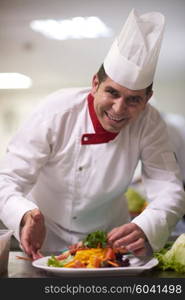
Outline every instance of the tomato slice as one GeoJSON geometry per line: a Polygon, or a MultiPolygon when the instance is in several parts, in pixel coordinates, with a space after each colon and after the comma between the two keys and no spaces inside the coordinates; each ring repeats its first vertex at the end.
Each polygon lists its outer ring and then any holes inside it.
{"type": "Polygon", "coordinates": [[[65,252],[57,256],[56,257],[57,260],[63,260],[67,258],[70,254],[70,251],[65,251],[65,252]]]}

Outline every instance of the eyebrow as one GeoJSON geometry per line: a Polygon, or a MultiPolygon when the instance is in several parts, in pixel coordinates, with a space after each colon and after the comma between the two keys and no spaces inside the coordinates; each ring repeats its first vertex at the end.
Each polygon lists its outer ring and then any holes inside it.
{"type": "Polygon", "coordinates": [[[140,100],[144,99],[139,95],[130,95],[126,98],[131,98],[129,97],[133,98],[131,97],[142,99],[140,100]]]}
{"type": "Polygon", "coordinates": [[[111,89],[111,90],[120,94],[120,92],[116,89],[111,86],[106,86],[105,89],[111,89]]]}
{"type": "MultiPolygon", "coordinates": [[[[106,89],[109,89],[113,91],[118,93],[119,94],[120,94],[119,90],[118,90],[111,86],[106,86],[106,89]]],[[[135,95],[128,95],[126,98],[134,97],[139,98],[142,100],[143,100],[142,96],[141,96],[137,94],[135,95]]]]}

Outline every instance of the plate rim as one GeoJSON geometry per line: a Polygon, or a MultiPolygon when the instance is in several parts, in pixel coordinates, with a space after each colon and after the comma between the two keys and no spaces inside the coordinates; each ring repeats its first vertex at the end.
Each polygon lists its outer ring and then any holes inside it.
{"type": "Polygon", "coordinates": [[[91,274],[94,273],[106,273],[104,272],[111,273],[109,272],[114,273],[121,272],[125,273],[135,271],[135,272],[142,271],[146,271],[151,269],[157,265],[158,263],[158,259],[154,257],[151,257],[146,263],[146,264],[139,266],[117,267],[113,268],[112,267],[106,268],[72,268],[56,267],[52,267],[45,265],[39,264],[39,262],[45,262],[46,264],[47,260],[52,256],[50,255],[51,256],[46,256],[38,259],[32,262],[32,266],[36,268],[44,270],[49,272],[56,273],[66,274],[69,273],[73,274],[82,273],[80,274],[87,273],[91,274]]]}

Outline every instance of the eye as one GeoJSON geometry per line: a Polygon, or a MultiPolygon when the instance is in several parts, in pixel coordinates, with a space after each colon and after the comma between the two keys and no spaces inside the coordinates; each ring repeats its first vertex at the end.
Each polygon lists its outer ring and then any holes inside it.
{"type": "Polygon", "coordinates": [[[131,96],[126,99],[126,104],[130,106],[135,106],[139,105],[142,101],[142,98],[139,96],[131,96]]]}
{"type": "Polygon", "coordinates": [[[120,95],[118,91],[112,88],[107,88],[106,91],[107,92],[110,94],[111,94],[111,96],[115,97],[113,98],[118,98],[120,95]]]}

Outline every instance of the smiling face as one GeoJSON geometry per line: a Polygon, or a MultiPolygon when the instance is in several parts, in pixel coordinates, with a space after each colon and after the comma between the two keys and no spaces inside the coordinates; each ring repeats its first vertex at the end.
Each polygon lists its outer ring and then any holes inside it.
{"type": "Polygon", "coordinates": [[[104,129],[110,132],[118,132],[124,127],[131,122],[136,119],[145,108],[146,104],[152,95],[152,91],[148,94],[146,94],[146,89],[138,90],[131,90],[120,85],[115,82],[108,77],[100,83],[96,74],[93,78],[92,88],[91,92],[94,97],[94,108],[98,119],[104,129]]]}

